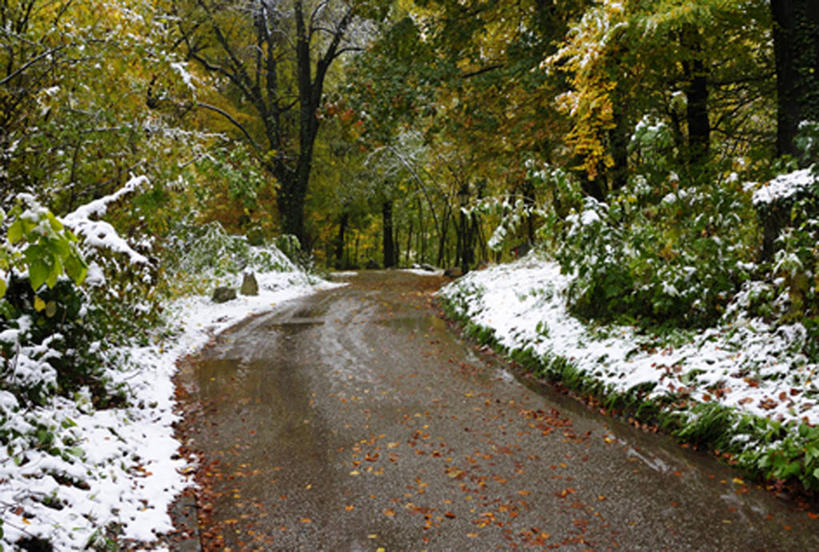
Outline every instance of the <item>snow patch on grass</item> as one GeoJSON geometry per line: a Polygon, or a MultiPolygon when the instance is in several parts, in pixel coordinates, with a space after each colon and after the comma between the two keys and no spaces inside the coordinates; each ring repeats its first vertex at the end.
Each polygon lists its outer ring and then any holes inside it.
{"type": "Polygon", "coordinates": [[[177,333],[169,339],[158,332],[151,338],[152,346],[130,346],[119,351],[129,360],[110,376],[114,383],[122,383],[127,390],[128,406],[95,411],[88,394],[78,393],[74,400],[54,396],[46,406],[21,411],[12,393],[0,392],[0,415],[5,418],[4,429],[17,429],[23,435],[37,434],[38,443],[19,437],[0,451],[0,502],[4,534],[0,542],[4,550],[16,550],[15,543],[22,539],[39,538],[52,542],[56,551],[74,551],[105,545],[108,537],[148,542],[173,529],[167,509],[179,492],[189,485],[189,466],[176,455],[180,444],[172,437],[175,420],[173,376],[178,358],[198,350],[215,335],[249,315],[270,309],[283,302],[335,284],[321,283],[300,271],[258,273],[259,296],[243,296],[221,305],[203,296],[184,297],[166,306],[168,323],[177,333]]]}
{"type": "Polygon", "coordinates": [[[518,262],[471,273],[443,289],[440,295],[459,312],[476,324],[493,330],[498,343],[508,350],[529,349],[540,358],[564,357],[581,372],[601,382],[611,391],[624,393],[636,387],[651,388],[645,397],[686,396],[700,402],[715,402],[754,415],[784,422],[819,423],[819,366],[800,353],[807,338],[803,326],[795,324],[773,328],[760,319],[739,318],[734,323],[698,332],[680,332],[661,341],[637,333],[635,328],[626,326],[595,328],[576,319],[566,309],[564,296],[571,278],[560,273],[559,264],[530,256],[518,262]]]}

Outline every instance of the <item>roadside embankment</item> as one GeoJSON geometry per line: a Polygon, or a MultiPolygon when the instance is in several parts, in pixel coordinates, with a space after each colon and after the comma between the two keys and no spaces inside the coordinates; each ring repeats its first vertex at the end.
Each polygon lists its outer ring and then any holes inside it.
{"type": "Polygon", "coordinates": [[[799,482],[807,491],[819,490],[819,383],[816,379],[819,364],[802,353],[806,333],[800,324],[773,327],[758,319],[737,318],[735,322],[704,330],[682,330],[653,336],[629,326],[598,326],[575,319],[566,308],[564,293],[570,281],[556,263],[530,256],[520,261],[468,274],[441,290],[439,297],[448,315],[462,323],[466,332],[479,341],[501,351],[535,375],[560,384],[606,410],[629,418],[636,424],[660,428],[693,445],[707,447],[747,473],[776,482],[799,482]]]}

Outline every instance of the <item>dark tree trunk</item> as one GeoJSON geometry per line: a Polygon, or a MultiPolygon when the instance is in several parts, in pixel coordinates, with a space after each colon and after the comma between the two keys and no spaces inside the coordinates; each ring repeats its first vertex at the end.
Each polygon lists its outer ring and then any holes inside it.
{"type": "Polygon", "coordinates": [[[414,220],[410,219],[407,238],[405,253],[405,263],[408,267],[410,263],[410,252],[412,247],[413,231],[413,221],[414,220]]]}
{"type": "MultiPolygon", "coordinates": [[[[286,170],[275,172],[280,187],[277,199],[277,205],[280,216],[282,233],[296,236],[303,251],[307,242],[304,224],[304,208],[307,186],[307,180],[303,175],[286,170]]],[[[309,178],[309,168],[307,174],[309,178]]]]}
{"type": "Polygon", "coordinates": [[[396,266],[396,256],[393,229],[393,206],[392,201],[384,201],[382,204],[382,225],[383,247],[383,266],[387,268],[396,266]]]}
{"type": "Polygon", "coordinates": [[[449,229],[449,220],[451,211],[451,207],[447,202],[444,207],[444,211],[441,223],[441,231],[439,237],[437,264],[439,266],[444,266],[448,264],[448,257],[446,249],[447,236],[449,229]]]}
{"type": "Polygon", "coordinates": [[[401,246],[400,237],[400,225],[393,222],[394,231],[393,242],[394,247],[393,260],[393,266],[400,266],[400,244],[401,246]]]}
{"type": "Polygon", "coordinates": [[[710,124],[708,114],[708,71],[703,60],[701,37],[698,29],[691,25],[686,25],[682,33],[682,44],[690,53],[691,59],[684,64],[687,82],[685,89],[687,102],[686,115],[688,130],[688,162],[691,167],[700,165],[708,159],[710,147],[710,124]]]}
{"type": "MultiPolygon", "coordinates": [[[[475,265],[475,249],[477,233],[475,230],[477,225],[477,218],[474,213],[467,213],[466,211],[469,201],[470,192],[469,185],[465,183],[461,187],[459,194],[459,217],[457,223],[456,233],[457,233],[456,261],[459,265],[463,274],[465,274],[475,265]]],[[[479,190],[486,184],[479,184],[479,190]]]]}
{"type": "Polygon", "coordinates": [[[615,191],[621,189],[626,185],[628,176],[628,154],[629,132],[628,122],[622,108],[622,103],[618,100],[614,101],[613,116],[613,121],[615,126],[609,132],[609,137],[611,146],[613,165],[609,172],[610,176],[610,190],[615,191]]]}
{"type": "Polygon", "coordinates": [[[307,196],[315,143],[319,126],[316,113],[321,101],[327,72],[336,59],[349,49],[343,43],[354,15],[355,6],[348,4],[335,20],[322,22],[321,33],[328,38],[320,52],[316,46],[316,12],[309,7],[306,15],[303,0],[293,0],[280,6],[261,0],[248,1],[249,32],[255,33],[254,48],[245,48],[244,39],[233,43],[234,30],[224,28],[214,15],[225,7],[221,1],[197,0],[190,11],[182,10],[174,14],[188,55],[209,72],[216,74],[230,84],[230,97],[242,97],[240,109],[250,109],[255,116],[254,127],[246,126],[240,120],[221,108],[200,102],[194,105],[220,113],[239,131],[243,140],[253,148],[266,167],[276,178],[280,187],[277,202],[282,233],[296,235],[303,250],[310,250],[310,238],[305,227],[305,201],[307,196]],[[295,37],[289,36],[283,9],[290,9],[295,23],[295,37]],[[291,100],[291,93],[286,83],[295,83],[297,90],[295,101],[291,100]],[[292,45],[294,57],[283,55],[292,45]]]}
{"type": "Polygon", "coordinates": [[[423,205],[419,197],[417,200],[417,205],[419,217],[419,223],[418,238],[419,242],[418,249],[420,251],[421,259],[421,263],[426,263],[426,238],[424,228],[423,209],[423,205]]]}
{"type": "Polygon", "coordinates": [[[819,120],[819,7],[816,0],[771,0],[771,10],[773,17],[773,33],[777,80],[777,151],[779,155],[799,155],[795,143],[799,123],[805,120],[819,120]]]}
{"type": "Polygon", "coordinates": [[[335,248],[336,266],[341,268],[345,265],[343,261],[345,245],[345,236],[349,220],[349,213],[343,211],[339,223],[339,230],[336,241],[335,248]]]}
{"type": "Polygon", "coordinates": [[[581,188],[584,193],[600,202],[605,202],[605,187],[600,176],[593,180],[589,179],[585,173],[579,177],[581,177],[581,188]]]}

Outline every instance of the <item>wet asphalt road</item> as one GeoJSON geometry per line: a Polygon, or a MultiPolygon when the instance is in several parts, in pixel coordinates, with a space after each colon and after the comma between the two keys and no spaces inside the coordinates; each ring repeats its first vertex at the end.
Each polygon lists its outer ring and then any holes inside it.
{"type": "Polygon", "coordinates": [[[350,284],[279,306],[273,312],[247,320],[221,336],[181,377],[205,416],[190,437],[206,463],[200,478],[208,503],[203,511],[205,549],[338,551],[527,550],[819,550],[819,521],[738,478],[737,474],[704,455],[686,450],[667,438],[641,432],[556,393],[536,393],[514,379],[502,363],[458,338],[428,305],[441,280],[400,272],[369,272],[344,279],[350,284]]]}

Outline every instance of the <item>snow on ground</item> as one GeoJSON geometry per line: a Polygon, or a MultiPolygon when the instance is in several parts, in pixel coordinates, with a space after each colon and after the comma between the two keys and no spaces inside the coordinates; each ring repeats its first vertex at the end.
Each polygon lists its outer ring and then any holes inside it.
{"type": "Polygon", "coordinates": [[[442,276],[444,273],[444,269],[438,269],[432,270],[421,268],[414,267],[410,268],[401,269],[402,271],[416,275],[423,276],[442,276]]]}
{"type": "Polygon", "coordinates": [[[130,348],[124,351],[131,359],[122,370],[113,375],[115,381],[125,384],[130,392],[131,407],[95,411],[87,397],[77,396],[77,402],[58,397],[47,407],[29,413],[11,412],[16,400],[8,392],[0,392],[0,408],[10,416],[9,425],[22,427],[35,421],[48,424],[54,430],[56,442],[67,446],[68,452],[61,458],[21,443],[16,456],[0,448],[0,503],[4,534],[0,542],[1,549],[12,550],[17,540],[37,537],[49,540],[57,551],[81,550],[103,542],[96,529],[114,524],[121,525],[122,538],[149,542],[173,528],[167,508],[181,490],[188,485],[189,466],[176,456],[179,444],[174,438],[172,425],[175,421],[173,376],[177,359],[202,347],[211,337],[251,314],[267,310],[284,301],[310,293],[319,288],[341,284],[314,284],[301,272],[272,272],[257,275],[260,291],[259,296],[243,296],[223,304],[215,304],[207,297],[200,296],[181,299],[167,306],[170,326],[180,328],[173,338],[159,340],[152,346],[130,348]]]}
{"type": "Polygon", "coordinates": [[[441,294],[475,323],[493,329],[499,343],[510,350],[531,347],[539,357],[561,356],[571,361],[575,367],[622,393],[640,384],[656,384],[649,396],[686,392],[697,401],[715,401],[756,415],[784,421],[803,421],[819,424],[819,366],[797,352],[806,338],[802,325],[790,325],[773,329],[760,320],[741,319],[732,325],[690,334],[676,346],[656,347],[648,337],[637,335],[632,327],[592,328],[571,316],[565,307],[564,292],[570,280],[555,263],[530,256],[518,262],[471,273],[443,289],[441,294]]]}

